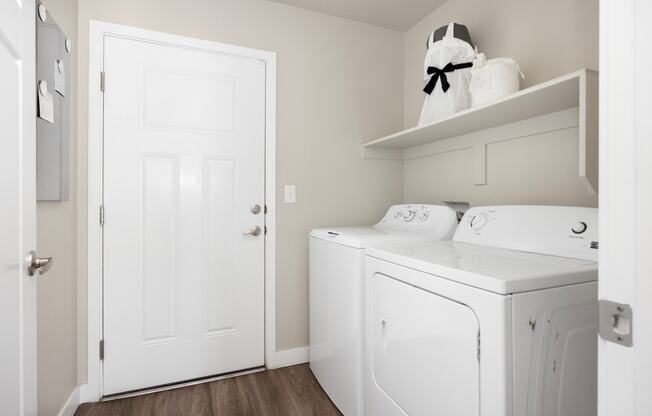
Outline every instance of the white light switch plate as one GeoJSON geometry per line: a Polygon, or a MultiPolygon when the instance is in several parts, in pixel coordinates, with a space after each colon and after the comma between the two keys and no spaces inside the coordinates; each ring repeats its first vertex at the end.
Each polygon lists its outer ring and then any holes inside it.
{"type": "Polygon", "coordinates": [[[285,185],[285,203],[295,203],[296,201],[296,186],[294,185],[285,185]]]}

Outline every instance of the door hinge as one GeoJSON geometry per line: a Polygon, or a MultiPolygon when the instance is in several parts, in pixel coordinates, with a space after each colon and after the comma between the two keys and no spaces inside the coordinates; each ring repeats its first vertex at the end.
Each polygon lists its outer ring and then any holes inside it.
{"type": "Polygon", "coordinates": [[[104,226],[105,218],[105,212],[104,205],[100,205],[99,214],[99,220],[100,226],[104,226]]]}
{"type": "Polygon", "coordinates": [[[101,92],[105,92],[105,72],[103,71],[101,71],[100,76],[100,88],[101,92]]]}
{"type": "Polygon", "coordinates": [[[602,339],[624,346],[629,347],[633,346],[633,312],[630,305],[618,303],[606,300],[599,300],[599,334],[602,339]]]}
{"type": "Polygon", "coordinates": [[[480,332],[478,329],[477,336],[477,358],[478,362],[480,362],[481,350],[481,341],[480,332]]]}
{"type": "Polygon", "coordinates": [[[104,340],[100,340],[99,345],[99,354],[100,360],[104,360],[104,340]]]}

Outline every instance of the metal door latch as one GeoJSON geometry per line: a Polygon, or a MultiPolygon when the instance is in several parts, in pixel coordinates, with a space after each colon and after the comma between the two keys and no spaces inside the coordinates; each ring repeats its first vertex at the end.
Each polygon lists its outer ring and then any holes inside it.
{"type": "Polygon", "coordinates": [[[599,300],[599,334],[602,339],[621,345],[628,347],[633,346],[633,339],[632,334],[633,324],[632,320],[633,316],[632,309],[628,304],[621,304],[606,300],[599,300]]]}
{"type": "Polygon", "coordinates": [[[47,272],[51,268],[53,261],[53,257],[37,257],[35,251],[30,251],[27,261],[28,265],[27,269],[29,277],[33,277],[37,273],[41,275],[47,272]]]}

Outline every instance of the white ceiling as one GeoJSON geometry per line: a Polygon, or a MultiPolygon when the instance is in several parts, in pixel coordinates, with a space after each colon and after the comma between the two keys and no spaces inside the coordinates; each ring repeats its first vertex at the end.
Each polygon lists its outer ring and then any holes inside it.
{"type": "Polygon", "coordinates": [[[269,0],[323,13],[346,18],[401,31],[407,30],[447,0],[269,0]]]}

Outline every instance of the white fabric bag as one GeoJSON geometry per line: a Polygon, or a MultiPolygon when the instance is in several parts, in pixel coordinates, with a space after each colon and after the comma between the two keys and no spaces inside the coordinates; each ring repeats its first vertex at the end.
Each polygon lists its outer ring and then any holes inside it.
{"type": "Polygon", "coordinates": [[[520,77],[524,77],[518,65],[513,59],[507,58],[501,58],[486,60],[483,54],[479,54],[471,71],[471,79],[470,90],[472,106],[475,107],[483,105],[507,96],[520,90],[520,77]]]}
{"type": "Polygon", "coordinates": [[[419,125],[428,124],[470,107],[471,103],[469,90],[470,78],[470,66],[476,56],[476,52],[470,42],[454,37],[455,23],[450,23],[447,27],[445,36],[439,40],[435,40],[436,31],[432,33],[428,41],[429,46],[424,65],[424,79],[428,82],[424,91],[427,95],[420,116],[419,125]]]}

